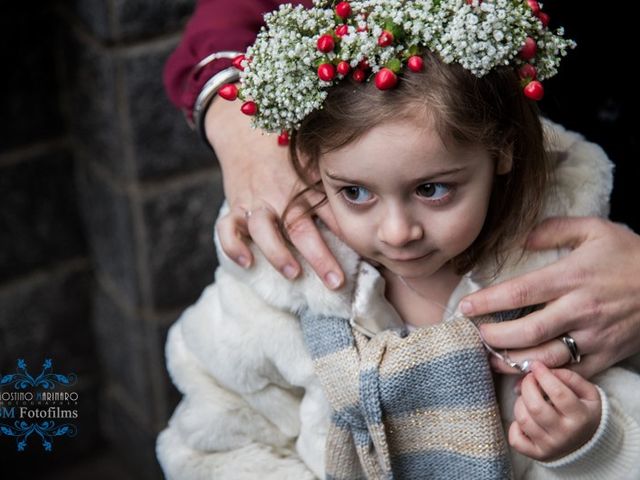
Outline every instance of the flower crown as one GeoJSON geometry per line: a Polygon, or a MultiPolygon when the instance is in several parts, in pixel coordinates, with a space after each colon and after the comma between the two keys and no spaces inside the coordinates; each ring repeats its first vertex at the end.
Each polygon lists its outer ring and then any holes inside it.
{"type": "Polygon", "coordinates": [[[563,28],[553,32],[548,28],[549,18],[536,0],[370,0],[342,2],[315,0],[310,10],[301,5],[284,4],[264,17],[266,26],[261,29],[254,44],[247,49],[246,54],[235,57],[233,64],[240,72],[240,90],[233,84],[224,85],[217,93],[227,100],[243,99],[242,112],[254,116],[253,125],[269,132],[280,132],[278,141],[282,146],[288,144],[288,132],[297,129],[308,114],[321,107],[327,95],[327,89],[349,75],[358,83],[373,79],[378,89],[385,90],[394,87],[398,81],[398,74],[404,67],[417,72],[424,68],[422,54],[427,50],[437,54],[446,63],[456,62],[479,78],[497,66],[510,65],[517,69],[522,82],[524,94],[532,100],[540,100],[545,92],[540,81],[556,74],[560,60],[576,43],[563,37],[563,28]]]}

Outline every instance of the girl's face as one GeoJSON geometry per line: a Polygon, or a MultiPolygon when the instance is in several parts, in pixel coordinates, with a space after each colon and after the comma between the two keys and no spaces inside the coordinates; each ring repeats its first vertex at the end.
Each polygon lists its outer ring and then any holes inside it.
{"type": "MultiPolygon", "coordinates": [[[[467,249],[480,233],[487,211],[493,179],[496,173],[496,166],[486,150],[478,147],[468,148],[445,146],[431,124],[421,125],[409,120],[396,120],[373,128],[357,141],[321,157],[319,164],[320,175],[339,230],[336,234],[360,255],[381,265],[398,275],[408,278],[431,276],[448,265],[448,261],[467,249]]],[[[509,165],[497,165],[498,170],[508,170],[509,165]]]]}

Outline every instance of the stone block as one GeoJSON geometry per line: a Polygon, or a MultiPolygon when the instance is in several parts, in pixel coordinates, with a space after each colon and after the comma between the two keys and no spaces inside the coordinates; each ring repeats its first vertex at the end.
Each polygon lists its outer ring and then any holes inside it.
{"type": "Polygon", "coordinates": [[[119,38],[124,39],[129,39],[152,36],[180,29],[193,11],[196,0],[113,0],[114,12],[116,18],[119,38]]]}
{"type": "Polygon", "coordinates": [[[32,142],[60,136],[64,130],[58,92],[59,85],[54,56],[54,45],[50,39],[61,22],[51,22],[51,8],[44,6],[34,9],[31,5],[19,2],[5,2],[0,17],[0,55],[3,65],[3,72],[0,76],[0,114],[3,119],[0,140],[0,152],[32,142]]]}
{"type": "Polygon", "coordinates": [[[44,358],[51,358],[56,370],[80,374],[88,372],[93,374],[97,369],[97,360],[95,354],[95,342],[89,318],[91,313],[90,294],[93,282],[87,262],[73,262],[70,266],[62,267],[55,271],[34,276],[28,280],[17,282],[0,290],[0,336],[3,340],[3,348],[0,352],[0,371],[15,370],[16,363],[19,358],[24,358],[31,372],[40,371],[44,358]]]}
{"type": "Polygon", "coordinates": [[[109,41],[114,38],[114,24],[112,16],[110,12],[110,0],[71,0],[70,7],[75,14],[89,31],[96,37],[102,40],[109,41]]]}
{"type": "Polygon", "coordinates": [[[200,177],[197,182],[162,190],[158,190],[145,194],[143,209],[145,230],[150,243],[147,248],[154,307],[158,309],[166,309],[182,307],[196,301],[204,286],[213,281],[215,266],[215,251],[213,243],[213,225],[220,205],[223,199],[219,171],[212,170],[216,175],[200,177]]]}
{"type": "Polygon", "coordinates": [[[145,340],[148,336],[147,327],[143,319],[130,312],[124,311],[102,288],[98,288],[95,293],[93,326],[96,333],[100,360],[107,384],[114,384],[144,416],[136,421],[146,425],[152,425],[155,420],[155,409],[149,358],[147,344],[145,340]]]}
{"type": "Polygon", "coordinates": [[[0,168],[0,229],[3,233],[0,237],[0,281],[6,281],[14,277],[25,274],[33,269],[46,267],[66,259],[85,255],[87,249],[77,205],[77,194],[74,182],[74,163],[69,152],[63,149],[58,149],[0,168]]]}
{"type": "Polygon", "coordinates": [[[140,297],[135,248],[135,242],[131,200],[128,194],[115,188],[85,163],[78,170],[78,183],[81,211],[95,268],[99,276],[106,276],[131,305],[139,305],[140,297]]]}
{"type": "Polygon", "coordinates": [[[71,7],[75,14],[92,34],[100,40],[109,43],[113,42],[137,40],[179,30],[193,12],[195,0],[73,0],[71,7]]]}
{"type": "Polygon", "coordinates": [[[155,443],[157,432],[148,429],[119,402],[117,398],[107,395],[104,399],[101,410],[103,411],[102,426],[104,434],[111,442],[121,458],[125,461],[130,470],[136,473],[135,477],[139,480],[160,480],[164,478],[161,472],[155,453],[155,443]]]}
{"type": "Polygon", "coordinates": [[[112,51],[99,47],[83,38],[77,38],[71,32],[60,39],[64,53],[64,81],[65,97],[68,103],[70,133],[77,149],[108,170],[114,176],[120,178],[129,178],[133,175],[134,167],[129,164],[131,160],[125,153],[121,116],[119,110],[119,98],[117,82],[117,63],[112,51]]]}
{"type": "Polygon", "coordinates": [[[182,113],[169,102],[162,83],[162,70],[166,59],[175,46],[173,42],[165,42],[144,50],[137,49],[131,54],[123,58],[124,77],[126,82],[126,94],[130,118],[130,135],[136,160],[136,175],[142,179],[165,176],[213,166],[217,163],[214,154],[187,125],[182,113]]]}

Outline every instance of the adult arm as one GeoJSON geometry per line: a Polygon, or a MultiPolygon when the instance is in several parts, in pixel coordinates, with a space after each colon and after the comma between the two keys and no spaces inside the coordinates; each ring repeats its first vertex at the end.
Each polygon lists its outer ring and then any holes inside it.
{"type": "Polygon", "coordinates": [[[263,22],[262,14],[276,8],[285,1],[261,0],[198,0],[194,13],[187,25],[180,43],[165,64],[163,78],[166,91],[173,104],[187,112],[191,111],[198,94],[207,80],[216,73],[230,66],[231,60],[217,60],[210,63],[194,75],[194,67],[211,53],[222,51],[244,51],[253,41],[263,22]]]}
{"type": "MultiPolygon", "coordinates": [[[[575,340],[582,355],[582,362],[566,366],[588,378],[614,364],[640,351],[640,244],[640,237],[624,226],[598,218],[558,218],[545,221],[531,235],[526,246],[533,251],[560,247],[571,247],[569,255],[541,269],[482,290],[463,299],[459,308],[467,315],[477,315],[545,303],[545,307],[520,319],[502,323],[482,325],[482,333],[487,342],[495,348],[509,349],[509,356],[516,361],[538,359],[550,367],[562,366],[569,361],[568,349],[556,338],[568,332],[575,340]]],[[[493,366],[507,373],[504,366],[496,362],[493,366]]]]}
{"type": "MultiPolygon", "coordinates": [[[[240,113],[238,102],[228,102],[216,98],[205,115],[205,129],[208,141],[214,148],[223,172],[225,194],[231,207],[230,212],[216,224],[224,252],[240,265],[248,268],[252,265],[253,257],[247,245],[249,238],[253,240],[275,268],[289,279],[297,278],[302,267],[292,254],[278,228],[278,221],[293,193],[301,188],[287,158],[287,149],[278,146],[274,137],[264,135],[250,127],[249,118],[240,113]]],[[[172,101],[189,115],[199,91],[210,76],[229,64],[222,60],[213,62],[193,75],[194,66],[212,52],[224,50],[244,50],[253,40],[262,22],[262,14],[275,8],[284,1],[242,1],[200,0],[186,30],[182,41],[165,66],[164,78],[167,91],[172,101]]],[[[292,222],[284,226],[293,245],[309,263],[328,288],[337,289],[344,283],[344,273],[322,239],[312,218],[304,213],[319,198],[310,195],[300,199],[291,213],[292,222]]],[[[326,207],[318,212],[321,219],[330,226],[334,224],[330,213],[326,207]]]]}

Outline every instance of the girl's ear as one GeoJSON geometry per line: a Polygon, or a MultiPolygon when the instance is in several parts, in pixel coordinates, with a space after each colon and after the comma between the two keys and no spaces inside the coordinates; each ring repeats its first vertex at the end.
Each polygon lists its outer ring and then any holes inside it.
{"type": "Polygon", "coordinates": [[[498,158],[496,166],[496,175],[503,175],[508,173],[512,170],[513,164],[513,147],[511,146],[498,154],[498,158]]]}

